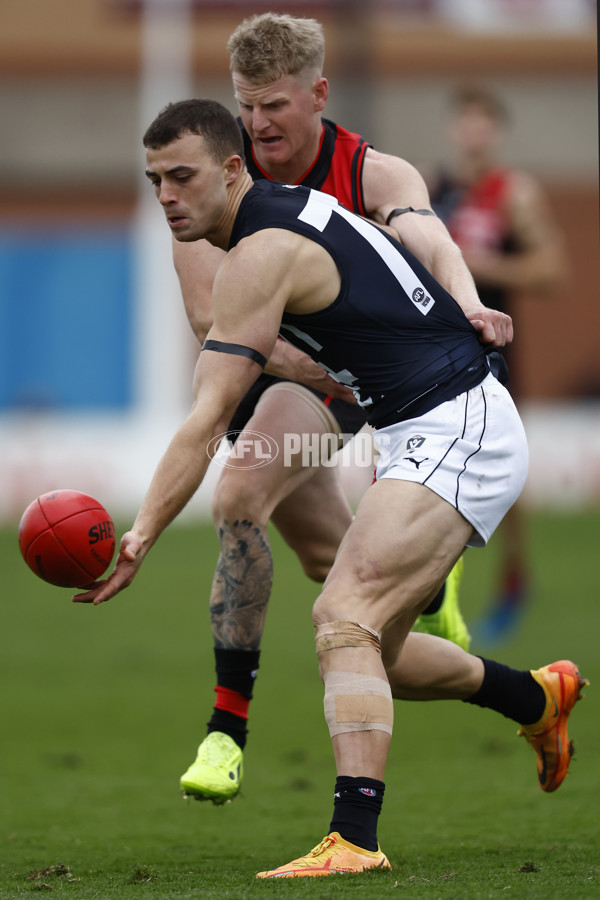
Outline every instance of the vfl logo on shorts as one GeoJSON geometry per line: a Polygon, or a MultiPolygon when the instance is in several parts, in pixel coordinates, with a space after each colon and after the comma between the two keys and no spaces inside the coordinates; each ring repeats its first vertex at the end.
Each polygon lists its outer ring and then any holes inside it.
{"type": "Polygon", "coordinates": [[[404,460],[413,463],[418,470],[422,463],[428,460],[428,457],[415,457],[415,451],[422,447],[426,439],[420,435],[414,435],[409,438],[406,443],[406,451],[413,455],[404,457],[404,460]]]}
{"type": "Polygon", "coordinates": [[[407,441],[406,446],[406,451],[412,452],[419,448],[423,445],[425,441],[425,437],[419,435],[415,435],[410,437],[407,441]]]}

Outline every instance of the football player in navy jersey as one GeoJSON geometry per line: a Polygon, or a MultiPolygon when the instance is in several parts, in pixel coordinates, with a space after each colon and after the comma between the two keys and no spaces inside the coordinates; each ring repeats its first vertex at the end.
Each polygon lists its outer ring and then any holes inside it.
{"type": "Polygon", "coordinates": [[[287,864],[258,873],[260,878],[318,876],[391,867],[377,840],[377,823],[383,800],[385,766],[393,725],[393,699],[462,699],[514,719],[537,754],[537,776],[542,790],[555,791],[567,773],[573,749],[567,733],[567,720],[584,683],[575,664],[564,659],[538,669],[521,671],[469,654],[453,642],[410,630],[467,546],[483,546],[523,488],[528,464],[527,440],[512,398],[490,371],[480,337],[489,321],[480,305],[466,312],[415,256],[381,228],[346,210],[330,196],[307,188],[253,181],[244,164],[242,139],[233,117],[215,101],[193,100],[168,105],[145,133],[147,172],[175,239],[186,243],[204,238],[227,253],[213,286],[214,319],[195,371],[193,407],[160,461],[132,529],[123,536],[116,568],[108,579],[74,598],[78,602],[101,604],[130,584],[157,538],[194,495],[209,466],[208,444],[225,430],[238,403],[266,364],[282,330],[287,340],[310,350],[311,358],[349,383],[367,413],[380,452],[376,482],[366,491],[313,609],[317,656],[325,690],[324,707],[338,771],[329,833],[311,852],[287,864]],[[376,297],[368,297],[368,284],[377,284],[376,297]]]}
{"type": "MultiPolygon", "coordinates": [[[[388,221],[403,241],[466,308],[480,308],[471,277],[441,221],[432,215],[424,182],[414,167],[404,160],[377,152],[361,137],[322,117],[328,97],[328,82],[323,76],[324,44],[322,28],[315,20],[268,13],[245,20],[232,34],[228,46],[248,168],[253,178],[306,185],[333,195],[349,209],[383,224],[388,221]]],[[[196,759],[180,780],[185,794],[220,802],[235,796],[241,783],[250,699],[259,662],[260,644],[272,582],[273,566],[266,525],[270,519],[297,555],[307,575],[319,583],[325,579],[353,516],[336,467],[320,465],[314,454],[298,451],[285,460],[282,454],[268,466],[257,466],[249,441],[241,454],[234,455],[223,469],[214,492],[213,515],[222,548],[210,595],[210,615],[214,641],[217,680],[215,705],[196,759]]],[[[288,435],[309,435],[313,446],[339,448],[341,435],[353,435],[365,424],[365,412],[353,403],[348,390],[333,382],[302,353],[278,341],[265,369],[243,400],[228,426],[232,438],[242,430],[266,435],[282,448],[288,435]]],[[[174,240],[174,259],[189,320],[201,344],[212,323],[212,285],[224,252],[205,241],[186,243],[174,240]]],[[[469,635],[457,602],[462,558],[414,627],[449,638],[468,650],[469,635]]],[[[504,319],[486,310],[486,337],[501,347],[504,343],[504,319]]],[[[196,708],[196,692],[191,690],[190,707],[196,708]]]]}

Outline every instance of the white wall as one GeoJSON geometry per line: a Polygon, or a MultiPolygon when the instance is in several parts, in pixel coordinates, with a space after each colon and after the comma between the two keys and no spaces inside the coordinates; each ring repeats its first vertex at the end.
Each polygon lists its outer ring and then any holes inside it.
{"type": "MultiPolygon", "coordinates": [[[[0,523],[17,522],[28,503],[41,493],[58,488],[70,488],[85,491],[104,503],[114,518],[127,521],[133,517],[142,499],[156,464],[181,420],[177,417],[133,416],[118,419],[14,416],[0,421],[0,523]]],[[[569,508],[600,506],[600,409],[599,405],[575,404],[571,405],[527,405],[522,412],[530,443],[531,465],[524,498],[531,507],[569,508]]],[[[371,468],[352,465],[352,451],[350,447],[338,457],[344,483],[352,499],[356,500],[371,482],[371,468]]],[[[209,517],[211,495],[220,468],[212,462],[207,478],[182,518],[209,517]]]]}

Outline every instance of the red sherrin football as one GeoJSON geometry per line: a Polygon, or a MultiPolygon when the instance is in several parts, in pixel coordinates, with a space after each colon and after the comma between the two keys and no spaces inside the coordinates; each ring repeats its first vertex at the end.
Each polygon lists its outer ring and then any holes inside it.
{"type": "Polygon", "coordinates": [[[31,503],[24,512],[19,527],[19,545],[24,560],[34,573],[46,582],[63,587],[86,587],[102,576],[110,564],[115,550],[115,531],[113,521],[103,505],[87,494],[73,490],[57,490],[43,494],[31,503]]]}

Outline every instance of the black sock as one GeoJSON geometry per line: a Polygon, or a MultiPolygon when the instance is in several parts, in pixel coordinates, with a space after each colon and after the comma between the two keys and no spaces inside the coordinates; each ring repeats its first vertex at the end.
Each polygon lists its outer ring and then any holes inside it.
{"type": "Polygon", "coordinates": [[[422,611],[421,615],[430,615],[438,612],[443,602],[445,594],[446,586],[446,582],[444,582],[439,590],[435,596],[426,609],[422,611]]]}
{"type": "Polygon", "coordinates": [[[207,724],[207,734],[216,731],[224,733],[231,737],[240,748],[244,749],[247,738],[247,720],[242,717],[221,709],[214,708],[210,720],[207,724]]]}
{"type": "Polygon", "coordinates": [[[330,826],[330,832],[336,831],[346,840],[366,850],[377,851],[378,847],[377,836],[377,824],[382,805],[385,786],[383,782],[373,779],[361,777],[337,776],[334,797],[334,811],[330,826]]]}
{"type": "Polygon", "coordinates": [[[537,722],[543,715],[547,698],[542,688],[528,671],[516,670],[495,661],[481,657],[485,669],[483,681],[479,690],[471,697],[464,700],[465,702],[492,709],[522,725],[529,725],[537,722]]]}
{"type": "MultiPolygon", "coordinates": [[[[259,665],[260,651],[249,651],[214,648],[217,678],[217,686],[237,692],[247,699],[251,699],[253,694],[253,687],[259,665]]],[[[214,707],[210,721],[207,724],[208,733],[219,731],[229,735],[237,744],[243,750],[247,739],[247,719],[232,712],[214,707]]]]}
{"type": "Polygon", "coordinates": [[[215,664],[218,685],[235,691],[250,699],[253,695],[253,688],[259,666],[260,650],[252,651],[214,648],[215,664]]]}

